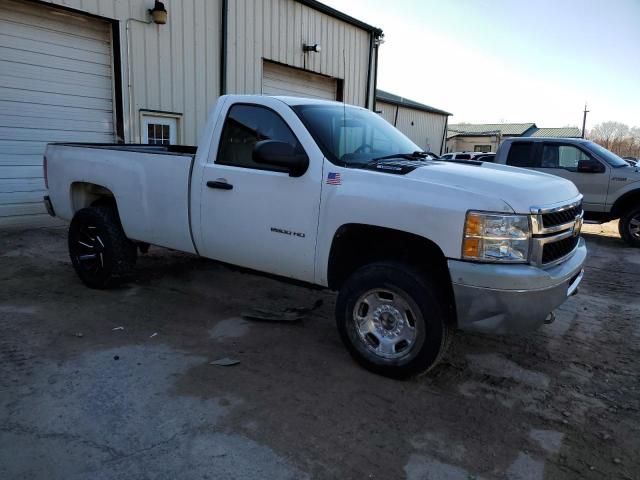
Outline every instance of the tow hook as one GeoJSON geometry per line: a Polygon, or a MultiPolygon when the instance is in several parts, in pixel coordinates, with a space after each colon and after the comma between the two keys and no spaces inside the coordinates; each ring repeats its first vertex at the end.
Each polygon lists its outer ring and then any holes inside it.
{"type": "Polygon", "coordinates": [[[546,324],[550,324],[554,322],[556,318],[554,312],[550,312],[546,318],[545,319],[544,323],[546,324]]]}

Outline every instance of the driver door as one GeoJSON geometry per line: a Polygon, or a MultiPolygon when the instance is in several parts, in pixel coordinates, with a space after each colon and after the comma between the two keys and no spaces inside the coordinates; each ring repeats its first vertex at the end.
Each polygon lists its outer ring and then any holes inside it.
{"type": "Polygon", "coordinates": [[[601,172],[577,172],[578,161],[592,160],[602,164],[587,152],[574,145],[555,142],[544,142],[540,151],[541,158],[537,170],[564,178],[573,182],[584,197],[583,201],[584,211],[600,212],[606,210],[607,188],[610,172],[609,167],[604,165],[601,172]]]}
{"type": "Polygon", "coordinates": [[[275,140],[289,143],[297,149],[303,148],[295,129],[302,126],[288,106],[274,100],[268,105],[234,103],[224,112],[225,120],[213,135],[219,139],[217,148],[212,148],[211,155],[204,167],[201,185],[201,254],[207,257],[248,268],[310,282],[314,281],[314,264],[322,175],[322,162],[311,156],[308,170],[298,178],[290,177],[287,171],[253,162],[252,152],[256,142],[263,140],[275,140]]]}

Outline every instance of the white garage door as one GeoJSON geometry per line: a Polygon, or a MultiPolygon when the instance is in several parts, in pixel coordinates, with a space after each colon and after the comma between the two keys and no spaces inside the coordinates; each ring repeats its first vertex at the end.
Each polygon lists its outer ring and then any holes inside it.
{"type": "Polygon", "coordinates": [[[323,99],[328,100],[336,100],[337,96],[337,80],[332,78],[265,61],[263,64],[263,72],[262,93],[265,95],[277,95],[303,97],[323,99]]]}
{"type": "Polygon", "coordinates": [[[72,142],[114,142],[113,116],[111,36],[109,23],[27,2],[0,0],[0,227],[8,225],[37,225],[47,218],[42,201],[44,190],[42,156],[47,142],[67,141],[72,142]]]}

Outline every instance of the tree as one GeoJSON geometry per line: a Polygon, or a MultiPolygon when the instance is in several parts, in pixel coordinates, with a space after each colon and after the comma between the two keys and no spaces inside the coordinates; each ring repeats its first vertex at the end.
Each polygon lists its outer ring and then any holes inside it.
{"type": "Polygon", "coordinates": [[[620,122],[611,121],[607,121],[594,126],[590,133],[589,137],[606,148],[613,151],[613,149],[621,143],[625,138],[629,136],[629,128],[627,125],[620,122]]]}

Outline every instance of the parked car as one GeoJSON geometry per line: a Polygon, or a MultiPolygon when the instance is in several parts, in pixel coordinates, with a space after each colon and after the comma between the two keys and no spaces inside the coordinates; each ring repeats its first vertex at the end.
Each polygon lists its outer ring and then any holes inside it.
{"type": "Polygon", "coordinates": [[[640,247],[640,170],[618,156],[601,146],[588,140],[572,138],[510,138],[505,140],[497,152],[496,163],[532,169],[553,174],[572,181],[584,196],[585,220],[601,223],[620,218],[619,233],[623,240],[631,246],[640,247]]]}
{"type": "Polygon", "coordinates": [[[581,195],[571,182],[545,174],[485,163],[475,168],[453,163],[428,160],[415,144],[372,111],[335,102],[287,97],[221,96],[211,111],[199,147],[122,145],[51,144],[46,148],[45,173],[50,194],[44,199],[51,213],[71,222],[68,234],[69,254],[79,278],[90,288],[107,288],[130,276],[136,261],[138,243],[163,246],[277,276],[338,291],[335,315],[340,336],[354,358],[372,371],[395,378],[427,372],[444,353],[453,328],[492,333],[525,332],[540,326],[579,287],[587,249],[579,234],[582,220],[581,195]]]}
{"type": "Polygon", "coordinates": [[[488,153],[486,154],[481,154],[475,157],[474,158],[475,161],[488,162],[494,162],[495,158],[495,153],[488,153]]]}
{"type": "Polygon", "coordinates": [[[451,152],[445,154],[440,157],[441,160],[477,160],[478,157],[488,155],[488,152],[451,152]]]}
{"type": "Polygon", "coordinates": [[[622,158],[628,163],[632,166],[636,166],[638,163],[638,158],[627,156],[623,157],[622,158]]]}

